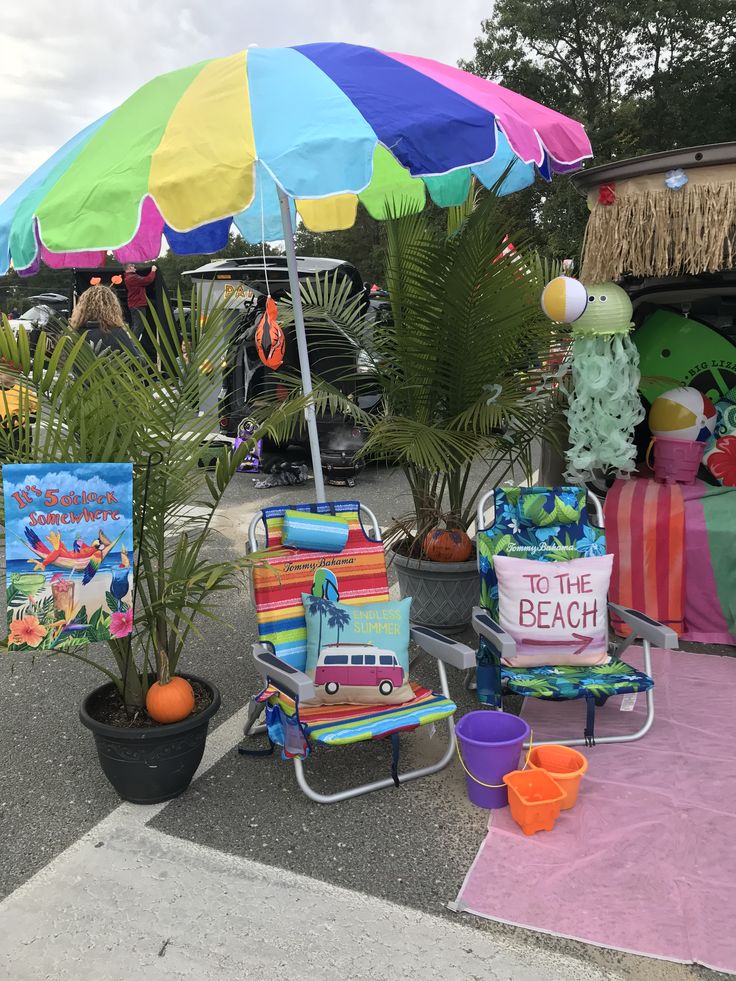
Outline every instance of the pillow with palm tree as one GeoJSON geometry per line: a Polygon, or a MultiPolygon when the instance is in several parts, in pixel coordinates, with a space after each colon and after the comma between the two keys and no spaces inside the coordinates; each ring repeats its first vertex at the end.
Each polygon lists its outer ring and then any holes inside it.
{"type": "Polygon", "coordinates": [[[308,594],[302,594],[307,632],[306,672],[315,682],[315,704],[356,704],[383,705],[400,704],[415,697],[408,682],[410,618],[411,597],[395,602],[381,602],[362,604],[347,604],[308,594]]]}

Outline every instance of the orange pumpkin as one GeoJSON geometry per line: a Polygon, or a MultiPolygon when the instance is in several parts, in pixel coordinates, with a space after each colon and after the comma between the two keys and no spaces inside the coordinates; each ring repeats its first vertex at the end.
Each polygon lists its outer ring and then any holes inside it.
{"type": "Polygon", "coordinates": [[[464,530],[457,529],[453,530],[437,527],[430,530],[425,537],[423,544],[423,549],[426,555],[431,561],[442,562],[463,562],[468,560],[472,553],[472,541],[464,530]]]}
{"type": "Polygon", "coordinates": [[[179,676],[174,676],[166,683],[156,682],[150,686],[146,698],[146,709],[151,718],[160,723],[167,724],[178,722],[188,717],[192,712],[195,706],[195,698],[193,688],[187,680],[179,676]]]}

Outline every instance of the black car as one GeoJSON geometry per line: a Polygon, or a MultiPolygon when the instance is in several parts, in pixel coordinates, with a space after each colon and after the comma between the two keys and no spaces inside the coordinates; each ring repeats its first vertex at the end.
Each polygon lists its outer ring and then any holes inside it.
{"type": "MultiPolygon", "coordinates": [[[[203,297],[214,303],[224,297],[231,312],[227,322],[228,334],[224,359],[223,384],[220,395],[220,428],[223,435],[236,438],[240,425],[251,416],[253,403],[263,396],[286,397],[287,391],[277,374],[261,362],[255,344],[256,328],[269,294],[277,303],[290,292],[286,259],[283,255],[216,260],[188,273],[203,297]]],[[[368,406],[376,399],[361,391],[356,376],[359,366],[359,355],[353,343],[337,329],[321,331],[318,339],[307,336],[311,371],[363,405],[368,406]]],[[[350,479],[362,466],[354,457],[365,441],[365,432],[344,415],[320,414],[317,419],[323,468],[328,479],[350,479]]],[[[297,257],[297,264],[300,283],[328,273],[348,281],[350,296],[363,296],[368,310],[368,293],[356,269],[349,263],[327,258],[297,257]]],[[[287,327],[285,357],[281,370],[299,371],[299,361],[295,333],[287,327]]],[[[307,458],[307,434],[305,426],[293,439],[291,446],[307,458]]],[[[266,451],[272,459],[288,458],[289,447],[267,445],[266,451]]]]}

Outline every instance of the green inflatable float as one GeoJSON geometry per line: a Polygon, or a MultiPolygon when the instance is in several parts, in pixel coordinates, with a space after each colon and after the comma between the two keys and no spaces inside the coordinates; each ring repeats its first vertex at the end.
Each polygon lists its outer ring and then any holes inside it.
{"type": "Polygon", "coordinates": [[[660,309],[646,317],[641,326],[632,335],[640,356],[641,385],[639,390],[650,405],[658,395],[676,386],[692,386],[705,395],[715,404],[727,398],[736,402],[736,346],[707,325],[667,309],[660,309]]]}

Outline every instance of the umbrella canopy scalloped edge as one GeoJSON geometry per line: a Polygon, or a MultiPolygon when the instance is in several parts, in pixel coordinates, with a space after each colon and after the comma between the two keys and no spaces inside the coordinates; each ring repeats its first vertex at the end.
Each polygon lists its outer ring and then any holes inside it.
{"type": "Polygon", "coordinates": [[[20,274],[34,274],[42,261],[53,268],[99,263],[110,250],[120,262],[146,261],[160,254],[162,234],[175,253],[213,253],[226,245],[233,224],[249,243],[283,238],[278,189],[289,195],[292,210],[313,231],[329,231],[353,226],[359,202],[376,219],[423,208],[428,197],[441,207],[463,203],[473,176],[488,188],[500,184],[499,193],[507,195],[530,185],[538,172],[548,181],[553,174],[575,171],[592,153],[583,125],[505,88],[436,61],[349,44],[313,44],[289,48],[251,49],[158,76],[132,94],[122,105],[85,129],[52,156],[0,206],[0,274],[12,264],[20,274]]]}

